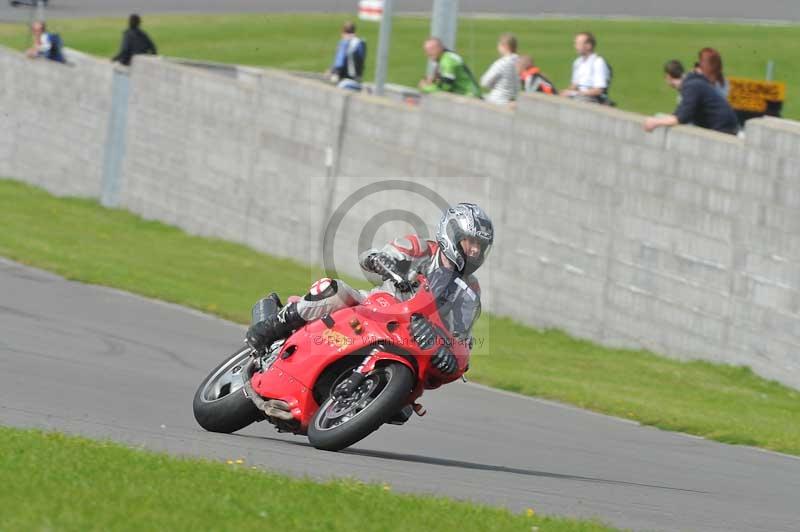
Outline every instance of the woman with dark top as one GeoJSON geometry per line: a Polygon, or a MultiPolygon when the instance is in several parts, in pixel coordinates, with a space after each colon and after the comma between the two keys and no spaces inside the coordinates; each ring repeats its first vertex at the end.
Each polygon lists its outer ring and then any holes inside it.
{"type": "Polygon", "coordinates": [[[725,98],[715,89],[704,75],[696,72],[691,72],[685,75],[683,66],[679,61],[673,60],[666,63],[664,68],[666,84],[680,92],[681,98],[680,103],[672,114],[647,118],[644,125],[645,130],[650,132],[660,127],[670,127],[680,124],[692,124],[696,126],[720,132],[734,135],[738,133],[739,128],[737,116],[725,98]]]}
{"type": "Polygon", "coordinates": [[[698,66],[702,74],[710,81],[712,85],[720,94],[723,98],[727,99],[729,90],[729,85],[723,74],[723,66],[721,56],[717,50],[707,47],[699,51],[698,58],[698,66]]]}

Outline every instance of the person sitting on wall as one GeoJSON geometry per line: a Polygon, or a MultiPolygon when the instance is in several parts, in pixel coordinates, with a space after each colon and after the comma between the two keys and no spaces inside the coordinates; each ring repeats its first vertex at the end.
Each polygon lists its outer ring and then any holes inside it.
{"type": "Polygon", "coordinates": [[[367,54],[366,43],[356,35],[356,25],[350,21],[344,23],[341,32],[341,39],[338,44],[333,63],[327,74],[331,76],[331,81],[341,88],[360,91],[362,87],[361,83],[367,54]]]}
{"type": "Polygon", "coordinates": [[[424,93],[445,92],[481,98],[481,89],[470,70],[460,55],[447,49],[438,37],[430,37],[425,41],[424,46],[425,53],[435,64],[434,74],[429,78],[425,78],[419,82],[419,88],[424,93]]]}
{"type": "Polygon", "coordinates": [[[63,55],[63,44],[59,35],[54,33],[47,32],[45,22],[37,21],[31,24],[31,30],[33,42],[31,47],[26,51],[26,55],[30,58],[42,57],[56,62],[65,63],[66,61],[63,55]]]}
{"type": "Polygon", "coordinates": [[[500,36],[497,46],[497,50],[500,56],[481,77],[480,82],[482,87],[491,90],[485,99],[491,103],[501,105],[508,104],[516,99],[520,86],[516,67],[518,59],[517,50],[517,41],[514,35],[507,33],[500,36]]]}
{"type": "Polygon", "coordinates": [[[149,54],[156,55],[157,51],[156,46],[150,38],[147,33],[140,29],[141,19],[138,14],[131,14],[129,18],[129,28],[124,32],[119,52],[112,59],[112,61],[121,63],[122,65],[129,66],[134,55],[141,54],[149,54]]]}
{"type": "Polygon", "coordinates": [[[535,66],[533,59],[527,55],[521,55],[517,63],[517,68],[521,85],[523,92],[535,93],[534,92],[553,95],[558,94],[556,87],[549,79],[542,74],[539,68],[535,66]]]}
{"type": "Polygon", "coordinates": [[[573,63],[571,83],[569,87],[561,92],[561,96],[578,100],[598,103],[609,104],[608,91],[611,80],[611,70],[604,58],[595,53],[596,39],[591,32],[580,32],[575,37],[574,45],[578,56],[573,63]]]}
{"type": "Polygon", "coordinates": [[[649,132],[661,127],[669,127],[681,124],[690,124],[724,133],[736,135],[738,131],[738,121],[735,113],[729,104],[702,74],[691,72],[684,76],[684,68],[678,60],[671,60],[664,65],[665,81],[672,87],[680,92],[681,97],[679,105],[672,115],[650,117],[645,120],[644,129],[649,132]]]}

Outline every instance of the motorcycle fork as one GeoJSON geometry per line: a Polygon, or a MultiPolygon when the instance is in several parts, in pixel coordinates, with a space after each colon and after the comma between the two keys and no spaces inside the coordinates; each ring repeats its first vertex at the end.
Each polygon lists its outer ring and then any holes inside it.
{"type": "MultiPolygon", "coordinates": [[[[354,393],[363,382],[371,371],[373,371],[379,359],[378,355],[382,351],[375,349],[365,357],[360,365],[354,369],[352,373],[332,394],[336,397],[345,397],[354,393]]],[[[419,403],[414,401],[409,405],[404,408],[411,408],[415,414],[421,417],[427,413],[425,407],[419,403]]]]}
{"type": "Polygon", "coordinates": [[[334,390],[333,395],[338,398],[346,397],[353,394],[364,381],[366,378],[368,372],[364,369],[373,366],[374,368],[374,363],[370,364],[371,359],[375,357],[375,352],[372,352],[364,358],[361,364],[352,371],[351,375],[334,390]]]}

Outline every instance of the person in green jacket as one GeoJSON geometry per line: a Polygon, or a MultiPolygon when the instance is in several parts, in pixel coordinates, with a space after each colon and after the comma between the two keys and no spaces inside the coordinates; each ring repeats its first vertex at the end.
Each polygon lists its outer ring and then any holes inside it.
{"type": "Polygon", "coordinates": [[[481,98],[481,90],[471,71],[460,55],[447,49],[439,38],[431,37],[425,41],[424,46],[425,54],[437,65],[433,77],[420,80],[419,87],[423,93],[446,92],[481,98]]]}

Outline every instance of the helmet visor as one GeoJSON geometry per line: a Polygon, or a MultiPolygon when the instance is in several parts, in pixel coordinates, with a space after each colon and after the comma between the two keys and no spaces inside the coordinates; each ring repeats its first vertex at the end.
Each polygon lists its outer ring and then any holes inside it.
{"type": "Polygon", "coordinates": [[[470,274],[476,271],[482,265],[490,251],[492,246],[492,242],[478,237],[465,237],[458,243],[462,254],[465,260],[465,264],[462,270],[465,274],[470,274]]]}

